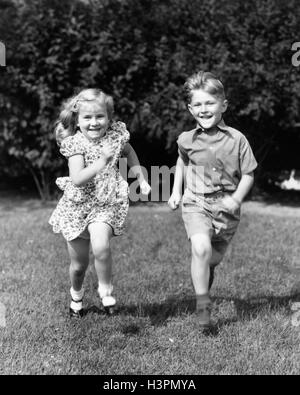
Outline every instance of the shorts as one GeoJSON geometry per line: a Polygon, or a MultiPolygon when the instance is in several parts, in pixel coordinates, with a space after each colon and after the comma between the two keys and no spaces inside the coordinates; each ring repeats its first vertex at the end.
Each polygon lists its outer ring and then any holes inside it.
{"type": "Polygon", "coordinates": [[[232,194],[227,192],[218,192],[198,197],[186,190],[183,196],[182,203],[182,216],[187,234],[189,239],[194,235],[200,233],[208,234],[211,240],[212,246],[217,252],[223,255],[236,231],[240,221],[240,208],[234,212],[230,212],[222,203],[222,199],[226,196],[232,194]]]}

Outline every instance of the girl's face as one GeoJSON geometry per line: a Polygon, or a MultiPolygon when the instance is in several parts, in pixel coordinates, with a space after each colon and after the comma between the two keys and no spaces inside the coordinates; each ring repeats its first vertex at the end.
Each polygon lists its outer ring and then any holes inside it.
{"type": "Polygon", "coordinates": [[[102,137],[106,134],[107,129],[109,125],[109,120],[107,112],[105,103],[102,104],[98,102],[94,101],[95,102],[83,102],[80,106],[78,114],[78,125],[81,131],[86,138],[90,140],[96,140],[102,137]]]}
{"type": "Polygon", "coordinates": [[[222,114],[226,111],[228,103],[227,100],[224,100],[216,96],[210,94],[202,89],[196,89],[191,92],[191,101],[188,106],[189,110],[201,128],[206,129],[206,130],[210,129],[214,127],[219,123],[222,118],[222,114]]]}

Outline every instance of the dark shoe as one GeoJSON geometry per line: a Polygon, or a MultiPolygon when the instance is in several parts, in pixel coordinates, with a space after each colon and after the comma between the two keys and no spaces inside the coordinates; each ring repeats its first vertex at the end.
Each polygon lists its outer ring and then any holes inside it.
{"type": "Polygon", "coordinates": [[[70,307],[69,310],[69,314],[70,318],[74,318],[79,319],[83,317],[84,313],[83,309],[79,310],[75,310],[70,307]]]}
{"type": "Polygon", "coordinates": [[[209,327],[211,323],[211,312],[212,306],[211,301],[208,295],[204,295],[196,295],[196,313],[198,318],[198,322],[200,326],[200,327],[204,329],[209,327]]]}
{"type": "Polygon", "coordinates": [[[211,321],[211,308],[208,306],[206,306],[200,309],[197,309],[198,322],[201,328],[209,328],[211,321]]]}
{"type": "MultiPolygon", "coordinates": [[[[84,314],[83,308],[80,308],[78,311],[76,308],[76,310],[70,307],[69,310],[69,316],[72,318],[82,318],[84,314]]],[[[72,302],[75,303],[79,303],[81,304],[80,307],[82,307],[82,300],[83,299],[76,301],[72,298],[72,302]]]]}
{"type": "Polygon", "coordinates": [[[102,300],[102,304],[107,315],[112,315],[115,313],[115,309],[116,301],[114,297],[110,295],[109,296],[105,296],[100,300],[102,300]]]}
{"type": "Polygon", "coordinates": [[[116,311],[115,306],[108,306],[104,307],[104,309],[106,314],[112,316],[110,315],[114,315],[116,311]]]}
{"type": "Polygon", "coordinates": [[[215,266],[210,266],[209,284],[209,285],[208,289],[210,290],[213,284],[214,278],[214,276],[215,266]]]}

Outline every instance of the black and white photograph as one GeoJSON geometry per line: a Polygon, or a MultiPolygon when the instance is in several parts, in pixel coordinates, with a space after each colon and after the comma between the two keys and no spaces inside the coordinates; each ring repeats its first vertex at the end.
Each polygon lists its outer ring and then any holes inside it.
{"type": "MultiPolygon", "coordinates": [[[[202,391],[202,376],[300,375],[300,2],[296,0],[0,0],[0,376],[94,376],[93,391],[137,392],[142,391],[202,391]]],[[[79,391],[74,381],[70,390],[79,391]]]]}

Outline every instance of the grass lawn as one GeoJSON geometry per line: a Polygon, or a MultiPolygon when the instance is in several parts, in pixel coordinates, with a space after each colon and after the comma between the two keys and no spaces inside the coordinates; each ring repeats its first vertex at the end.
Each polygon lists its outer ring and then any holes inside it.
{"type": "Polygon", "coordinates": [[[118,300],[119,311],[115,316],[107,317],[100,307],[96,289],[97,284],[94,268],[90,264],[85,281],[87,314],[80,322],[68,318],[69,294],[68,258],[64,241],[60,235],[54,235],[47,222],[53,207],[43,207],[36,201],[23,202],[6,199],[0,201],[0,281],[1,309],[6,308],[5,320],[0,321],[0,374],[97,374],[101,375],[132,374],[276,374],[300,374],[300,327],[292,323],[292,304],[300,301],[299,254],[300,217],[285,217],[271,210],[264,212],[244,211],[238,232],[222,264],[216,271],[216,278],[212,289],[214,326],[209,333],[200,333],[195,315],[192,287],[189,274],[190,250],[179,212],[173,213],[165,210],[132,208],[129,213],[127,231],[123,236],[113,240],[115,294],[118,300]]]}

